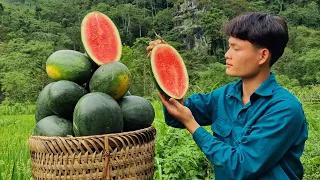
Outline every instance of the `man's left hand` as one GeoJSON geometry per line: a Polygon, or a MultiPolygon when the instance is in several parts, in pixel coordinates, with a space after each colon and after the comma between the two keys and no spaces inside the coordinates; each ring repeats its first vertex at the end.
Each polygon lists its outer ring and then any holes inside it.
{"type": "Polygon", "coordinates": [[[196,129],[200,126],[196,121],[189,108],[183,105],[183,99],[180,100],[180,102],[173,98],[171,98],[168,100],[166,100],[164,96],[160,93],[159,92],[159,96],[161,101],[167,110],[169,114],[170,114],[183,124],[187,128],[189,132],[193,134],[196,129]]]}

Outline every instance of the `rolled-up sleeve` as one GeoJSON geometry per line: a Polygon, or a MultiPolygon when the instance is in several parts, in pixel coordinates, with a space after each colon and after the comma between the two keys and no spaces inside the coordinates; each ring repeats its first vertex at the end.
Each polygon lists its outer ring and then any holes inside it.
{"type": "Polygon", "coordinates": [[[271,105],[263,116],[260,117],[247,133],[242,136],[237,146],[232,146],[219,140],[219,139],[208,132],[202,127],[197,128],[193,135],[193,138],[197,144],[204,153],[211,163],[217,166],[221,166],[231,179],[249,179],[261,176],[263,174],[280,160],[298,138],[304,126],[305,118],[301,105],[294,101],[289,99],[279,101],[271,105]]]}

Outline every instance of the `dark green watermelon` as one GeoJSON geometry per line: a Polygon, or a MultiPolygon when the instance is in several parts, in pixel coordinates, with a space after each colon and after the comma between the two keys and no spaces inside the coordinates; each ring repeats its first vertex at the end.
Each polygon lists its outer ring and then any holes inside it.
{"type": "Polygon", "coordinates": [[[58,50],[51,54],[48,58],[46,62],[46,71],[49,78],[55,81],[63,80],[67,80],[81,84],[86,83],[90,79],[93,72],[91,61],[89,58],[82,53],[77,51],[71,50],[58,50]]]}
{"type": "Polygon", "coordinates": [[[123,118],[119,104],[110,96],[104,93],[98,92],[94,92],[84,95],[78,102],[74,110],[73,123],[73,127],[75,136],[99,135],[104,134],[114,133],[118,133],[122,132],[123,128],[123,118]]]}
{"type": "Polygon", "coordinates": [[[153,123],[155,115],[155,112],[153,107],[151,103],[147,100],[142,97],[131,95],[132,96],[127,96],[123,97],[121,101],[119,103],[123,115],[124,125],[124,131],[131,131],[141,129],[148,127],[153,123]]]}
{"type": "Polygon", "coordinates": [[[89,84],[90,92],[102,92],[107,94],[114,98],[115,100],[119,100],[120,99],[125,95],[129,88],[132,82],[132,77],[130,72],[128,68],[123,64],[119,62],[109,62],[111,63],[104,64],[99,67],[93,74],[90,80],[89,84]]]}
{"type": "Polygon", "coordinates": [[[35,113],[35,118],[36,122],[38,122],[42,119],[46,117],[51,115],[55,115],[55,114],[51,109],[48,104],[48,96],[50,87],[52,86],[54,82],[45,86],[39,94],[36,102],[35,113]]]}
{"type": "Polygon", "coordinates": [[[69,135],[73,136],[73,127],[72,122],[63,118],[54,115],[43,118],[38,122],[37,122],[36,126],[35,126],[33,135],[36,136],[65,136],[69,135]]]}
{"type": "Polygon", "coordinates": [[[61,117],[63,117],[69,120],[73,120],[73,114],[74,108],[76,105],[79,99],[86,94],[87,94],[87,90],[86,90],[81,86],[76,83],[69,81],[65,80],[62,80],[55,82],[51,87],[49,91],[48,100],[49,107],[51,108],[54,113],[61,117]]]}

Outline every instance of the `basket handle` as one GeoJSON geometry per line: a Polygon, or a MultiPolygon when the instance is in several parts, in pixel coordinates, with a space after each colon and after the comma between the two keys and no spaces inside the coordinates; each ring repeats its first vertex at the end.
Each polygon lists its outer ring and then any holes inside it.
{"type": "Polygon", "coordinates": [[[107,135],[106,135],[104,139],[104,145],[105,143],[104,149],[105,161],[105,165],[104,167],[102,179],[105,180],[110,180],[110,171],[109,167],[110,169],[109,165],[110,159],[109,144],[109,139],[107,135]]]}

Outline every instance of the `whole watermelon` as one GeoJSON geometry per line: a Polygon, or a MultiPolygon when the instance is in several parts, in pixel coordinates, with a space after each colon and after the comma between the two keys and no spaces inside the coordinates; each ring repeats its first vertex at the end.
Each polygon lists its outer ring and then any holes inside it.
{"type": "Polygon", "coordinates": [[[114,133],[118,133],[122,132],[123,128],[123,118],[119,104],[110,96],[104,93],[98,92],[93,92],[87,94],[80,99],[76,105],[74,110],[73,121],[73,128],[75,136],[99,135],[104,134],[114,133]]]}
{"type": "Polygon", "coordinates": [[[131,84],[132,79],[131,74],[129,70],[125,65],[120,62],[112,62],[102,65],[95,71],[90,80],[89,87],[91,92],[102,92],[107,94],[114,98],[116,100],[118,100],[122,98],[127,92],[131,84]]]}
{"type": "Polygon", "coordinates": [[[61,80],[56,82],[51,86],[51,87],[48,94],[48,104],[54,113],[71,121],[72,121],[73,117],[73,112],[76,105],[79,99],[86,94],[87,94],[87,90],[86,90],[81,86],[73,82],[65,80],[61,80]]]}
{"type": "Polygon", "coordinates": [[[144,98],[139,96],[131,95],[132,96],[127,96],[123,97],[119,103],[123,115],[124,125],[124,131],[131,131],[149,127],[153,123],[155,115],[155,113],[154,109],[152,105],[149,101],[144,98]]]}
{"type": "Polygon", "coordinates": [[[86,83],[90,79],[93,72],[92,65],[91,61],[87,56],[80,52],[72,50],[60,50],[51,54],[48,58],[46,62],[46,70],[48,77],[54,80],[54,81],[65,80],[71,81],[80,84],[86,83]]]}
{"type": "Polygon", "coordinates": [[[48,98],[49,90],[53,84],[54,82],[45,86],[39,94],[36,102],[35,111],[35,118],[36,122],[38,122],[42,119],[46,117],[51,115],[55,115],[55,114],[51,109],[48,104],[48,98]]]}
{"type": "Polygon", "coordinates": [[[59,117],[55,115],[51,115],[53,116],[49,116],[42,119],[38,122],[37,123],[34,129],[33,135],[36,136],[65,136],[69,135],[73,136],[73,129],[72,122],[63,118],[59,117]]]}

